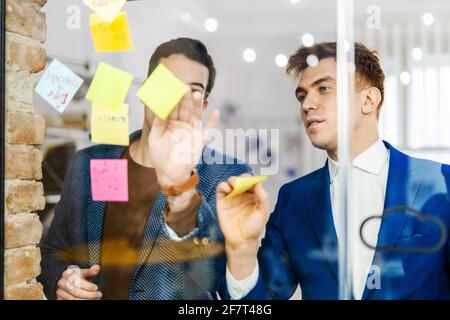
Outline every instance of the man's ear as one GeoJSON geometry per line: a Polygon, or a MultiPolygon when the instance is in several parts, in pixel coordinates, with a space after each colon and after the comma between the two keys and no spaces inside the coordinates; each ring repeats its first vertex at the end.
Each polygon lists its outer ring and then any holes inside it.
{"type": "Polygon", "coordinates": [[[208,100],[205,100],[203,104],[204,111],[205,110],[206,110],[209,104],[208,100]]]}
{"type": "Polygon", "coordinates": [[[374,112],[377,112],[379,105],[381,102],[381,93],[379,89],[375,87],[369,87],[371,88],[365,89],[361,92],[363,96],[364,101],[362,109],[362,114],[367,115],[374,112]]]}

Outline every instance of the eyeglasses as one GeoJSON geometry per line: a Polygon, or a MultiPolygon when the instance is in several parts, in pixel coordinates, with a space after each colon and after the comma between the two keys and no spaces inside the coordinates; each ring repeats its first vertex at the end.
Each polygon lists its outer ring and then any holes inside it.
{"type": "Polygon", "coordinates": [[[209,97],[210,93],[204,88],[198,85],[194,85],[196,84],[190,86],[191,88],[191,93],[200,92],[205,100],[209,97]]]}

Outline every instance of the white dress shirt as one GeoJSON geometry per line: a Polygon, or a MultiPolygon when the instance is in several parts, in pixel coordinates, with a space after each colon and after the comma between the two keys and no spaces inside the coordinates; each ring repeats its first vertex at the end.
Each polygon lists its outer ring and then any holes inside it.
{"type": "MultiPolygon", "coordinates": [[[[366,285],[368,273],[372,265],[372,261],[374,256],[374,250],[366,247],[362,242],[359,235],[359,227],[366,218],[376,215],[378,216],[382,214],[384,206],[389,168],[389,152],[380,138],[379,140],[353,160],[351,172],[352,177],[353,201],[350,205],[357,218],[356,226],[353,230],[349,230],[351,242],[350,243],[353,254],[352,261],[352,269],[353,293],[355,299],[361,299],[366,285]]],[[[247,278],[241,281],[236,280],[231,274],[227,267],[226,278],[229,293],[232,299],[240,299],[249,293],[256,284],[258,277],[258,265],[252,274],[247,278]]],[[[333,219],[335,226],[338,239],[342,238],[342,234],[340,230],[340,221],[336,214],[338,205],[339,184],[337,178],[339,174],[339,164],[329,157],[328,165],[330,176],[330,191],[333,215],[333,219]]],[[[381,224],[381,219],[372,219],[364,228],[364,237],[369,244],[376,245],[381,224]]]]}
{"type": "MultiPolygon", "coordinates": [[[[354,215],[356,222],[351,221],[348,227],[349,242],[351,253],[353,292],[355,299],[361,299],[365,288],[368,274],[371,267],[375,251],[365,246],[361,241],[359,232],[361,224],[368,218],[374,216],[381,216],[383,212],[389,167],[389,152],[381,140],[378,141],[354,159],[352,163],[351,174],[352,201],[349,204],[349,208],[354,215]]],[[[338,179],[339,171],[339,163],[328,157],[330,180],[330,190],[333,212],[333,219],[338,239],[342,239],[342,232],[340,226],[340,220],[337,216],[339,185],[338,179]]],[[[370,244],[376,246],[379,231],[381,223],[381,219],[373,219],[364,226],[364,239],[370,244]]]]}

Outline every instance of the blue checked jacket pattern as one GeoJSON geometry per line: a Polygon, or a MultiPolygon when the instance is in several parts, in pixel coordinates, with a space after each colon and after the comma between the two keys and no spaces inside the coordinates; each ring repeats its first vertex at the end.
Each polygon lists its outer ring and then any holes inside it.
{"type": "MultiPolygon", "coordinates": [[[[138,257],[138,262],[133,275],[129,293],[129,300],[216,299],[216,292],[223,297],[228,297],[225,282],[225,272],[226,260],[223,248],[224,241],[216,214],[216,186],[230,177],[253,172],[247,164],[206,147],[203,153],[202,161],[197,166],[200,182],[197,188],[203,199],[199,209],[197,230],[184,241],[179,243],[171,241],[163,219],[163,213],[167,205],[165,195],[160,192],[155,201],[145,229],[143,242],[138,257]]],[[[92,200],[90,173],[90,159],[119,159],[125,151],[125,147],[106,145],[98,145],[79,151],[74,157],[66,175],[60,202],[55,207],[55,216],[47,234],[40,242],[42,258],[41,266],[42,272],[38,279],[43,285],[47,299],[56,299],[56,285],[62,274],[69,266],[74,265],[86,268],[99,263],[106,202],[96,202],[92,200]]],[[[138,139],[142,133],[138,131],[130,136],[131,141],[138,139]]],[[[93,281],[98,283],[98,277],[93,281]]]]}

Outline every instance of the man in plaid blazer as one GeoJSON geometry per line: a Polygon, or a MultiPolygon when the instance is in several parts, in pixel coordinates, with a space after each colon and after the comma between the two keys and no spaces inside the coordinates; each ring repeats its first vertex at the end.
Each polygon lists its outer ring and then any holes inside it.
{"type": "Polygon", "coordinates": [[[161,62],[191,88],[167,120],[160,120],[146,107],[143,130],[131,135],[129,147],[106,145],[97,145],[81,151],[76,154],[66,175],[60,202],[55,206],[55,217],[47,235],[41,240],[42,262],[42,273],[38,280],[44,285],[46,297],[51,299],[209,299],[217,297],[217,291],[224,298],[228,297],[224,284],[226,262],[223,245],[224,241],[216,215],[216,186],[230,177],[252,172],[247,164],[205,146],[211,131],[218,119],[218,113],[214,112],[208,122],[205,129],[199,129],[203,112],[208,104],[207,98],[213,86],[216,73],[213,62],[204,45],[197,40],[181,38],[161,44],[150,59],[149,75],[161,62]],[[97,159],[126,159],[128,164],[129,201],[125,203],[93,201],[90,174],[90,162],[97,159]]]}

